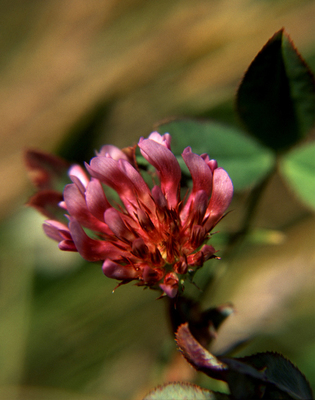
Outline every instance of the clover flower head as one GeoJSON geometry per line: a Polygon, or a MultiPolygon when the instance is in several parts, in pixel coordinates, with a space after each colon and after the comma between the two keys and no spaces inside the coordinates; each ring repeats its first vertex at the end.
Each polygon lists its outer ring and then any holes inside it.
{"type": "Polygon", "coordinates": [[[233,185],[226,171],[218,166],[216,160],[211,160],[207,154],[197,155],[188,147],[182,152],[182,157],[190,172],[193,183],[191,191],[181,198],[181,168],[171,149],[171,138],[169,134],[161,135],[157,132],[152,132],[147,139],[141,138],[138,146],[143,157],[153,167],[158,178],[158,182],[151,189],[145,180],[136,161],[135,147],[122,150],[110,145],[103,146],[100,151],[86,166],[86,171],[76,164],[70,168],[68,173],[72,183],[66,185],[62,195],[46,188],[34,196],[29,203],[51,218],[44,223],[44,232],[51,238],[59,242],[59,249],[67,251],[77,251],[87,261],[103,261],[102,269],[106,276],[124,282],[136,281],[137,285],[162,289],[164,295],[174,298],[180,292],[182,279],[189,272],[196,270],[211,258],[216,258],[214,248],[207,244],[211,231],[223,217],[231,201],[233,194],[233,185]],[[67,216],[68,224],[55,217],[56,213],[50,211],[57,204],[67,216]],[[117,202],[112,200],[105,194],[107,186],[112,189],[120,196],[117,202]]]}

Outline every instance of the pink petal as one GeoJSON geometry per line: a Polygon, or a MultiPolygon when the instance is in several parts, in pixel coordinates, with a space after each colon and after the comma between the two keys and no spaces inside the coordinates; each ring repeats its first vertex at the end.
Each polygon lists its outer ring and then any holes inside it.
{"type": "Polygon", "coordinates": [[[200,267],[208,260],[212,258],[216,258],[214,256],[215,250],[212,246],[208,245],[204,245],[198,252],[187,257],[187,261],[190,266],[196,266],[200,267]]]}
{"type": "Polygon", "coordinates": [[[186,225],[191,223],[195,223],[200,224],[203,219],[209,203],[208,194],[204,190],[200,190],[195,193],[190,194],[189,198],[182,211],[180,215],[181,219],[186,225]]]}
{"type": "Polygon", "coordinates": [[[43,228],[46,235],[52,239],[58,241],[58,242],[62,240],[63,239],[69,239],[71,238],[69,230],[67,226],[62,223],[58,221],[52,220],[48,220],[43,224],[43,228]]]}
{"type": "Polygon", "coordinates": [[[142,139],[138,145],[144,158],[152,165],[154,166],[159,173],[161,184],[161,188],[170,208],[176,208],[179,201],[179,187],[181,176],[181,170],[177,160],[173,153],[163,145],[152,140],[148,139],[142,139]]]}
{"type": "Polygon", "coordinates": [[[118,192],[118,190],[128,190],[130,185],[130,181],[125,174],[119,167],[118,161],[106,156],[98,156],[91,159],[90,164],[86,164],[86,167],[90,175],[98,179],[104,183],[118,192]]]}
{"type": "Polygon", "coordinates": [[[93,230],[106,232],[107,228],[105,224],[92,215],[87,208],[86,201],[85,203],[85,198],[80,191],[78,187],[74,184],[67,184],[64,190],[64,200],[66,204],[67,210],[71,216],[75,217],[82,225],[93,230]]]}
{"type": "Polygon", "coordinates": [[[113,145],[104,145],[97,154],[99,156],[109,156],[113,159],[116,160],[123,159],[128,160],[128,158],[124,152],[120,149],[117,147],[113,145]]]}
{"type": "Polygon", "coordinates": [[[74,175],[70,175],[70,178],[72,181],[77,187],[83,196],[85,193],[85,189],[86,191],[85,187],[78,177],[74,175]]]}
{"type": "Polygon", "coordinates": [[[148,214],[148,212],[140,208],[139,208],[135,210],[135,217],[138,222],[140,226],[143,230],[148,232],[153,230],[155,228],[153,223],[148,214]]]}
{"type": "Polygon", "coordinates": [[[188,168],[191,174],[193,182],[193,191],[194,193],[200,190],[204,190],[209,197],[211,195],[212,185],[212,174],[211,170],[207,164],[202,157],[192,152],[190,147],[188,147],[182,152],[182,157],[188,168]]]}
{"type": "Polygon", "coordinates": [[[167,297],[173,298],[177,295],[178,289],[178,278],[176,274],[172,272],[170,272],[165,276],[164,281],[164,283],[159,285],[162,290],[169,296],[167,297]]]}
{"type": "Polygon", "coordinates": [[[167,207],[167,202],[165,197],[161,190],[160,186],[157,186],[157,185],[152,188],[152,195],[156,204],[159,208],[163,209],[167,207]]]}
{"type": "Polygon", "coordinates": [[[170,150],[171,150],[171,138],[170,134],[167,133],[163,135],[161,135],[156,131],[150,134],[148,138],[149,139],[161,144],[170,150]]]}
{"type": "Polygon", "coordinates": [[[180,217],[182,221],[184,229],[193,229],[194,225],[200,225],[203,223],[205,214],[208,206],[209,202],[208,196],[206,192],[200,189],[199,191],[190,196],[190,203],[187,203],[181,212],[180,217]]]}
{"type": "Polygon", "coordinates": [[[132,251],[131,251],[134,256],[141,259],[145,259],[149,254],[149,250],[145,243],[143,239],[139,237],[134,240],[133,239],[132,246],[132,251]]]}
{"type": "Polygon", "coordinates": [[[115,190],[119,195],[125,206],[131,215],[136,205],[138,208],[138,199],[141,198],[147,199],[150,194],[149,188],[148,188],[140,174],[127,162],[123,160],[117,161],[107,157],[99,156],[92,159],[90,165],[85,165],[91,175],[115,190]]]}
{"type": "Polygon", "coordinates": [[[73,241],[71,240],[64,240],[60,242],[58,246],[60,250],[65,251],[70,251],[77,252],[77,249],[73,241]]]}
{"type": "Polygon", "coordinates": [[[190,194],[184,207],[181,212],[181,218],[184,222],[189,216],[191,205],[195,199],[196,193],[202,190],[207,195],[205,196],[210,197],[212,189],[212,173],[204,158],[192,152],[190,147],[188,147],[182,152],[182,157],[188,168],[191,174],[193,182],[193,188],[191,194],[190,194]]]}
{"type": "Polygon", "coordinates": [[[214,170],[218,168],[218,164],[216,160],[212,159],[208,161],[207,164],[211,170],[213,173],[214,171],[214,170]]]}
{"type": "Polygon", "coordinates": [[[207,193],[203,190],[200,190],[195,193],[195,195],[191,212],[195,221],[195,223],[200,224],[203,219],[204,216],[209,202],[207,193]]]}
{"type": "Polygon", "coordinates": [[[112,243],[101,240],[95,240],[89,237],[84,231],[79,222],[74,219],[72,219],[69,225],[71,236],[73,240],[78,251],[82,257],[88,261],[94,261],[105,260],[107,257],[116,258],[122,257],[125,253],[125,252],[115,247],[112,243]]]}
{"type": "Polygon", "coordinates": [[[103,264],[102,268],[103,272],[107,277],[119,280],[130,280],[137,279],[139,275],[139,271],[138,271],[131,265],[121,265],[109,259],[107,259],[103,264]]]}
{"type": "Polygon", "coordinates": [[[225,170],[221,168],[214,169],[213,178],[213,187],[212,194],[206,214],[208,217],[205,227],[207,231],[211,230],[219,221],[223,216],[230,204],[233,196],[233,185],[231,180],[228,174],[225,170]]]}
{"type": "Polygon", "coordinates": [[[106,210],[104,216],[105,221],[108,226],[115,235],[120,239],[124,239],[128,241],[131,241],[135,239],[135,237],[134,233],[129,230],[125,224],[123,220],[119,211],[112,207],[106,210]]]}
{"type": "Polygon", "coordinates": [[[206,233],[207,233],[204,227],[199,225],[193,225],[190,236],[190,242],[194,249],[196,249],[205,241],[206,237],[206,233]]]}
{"type": "Polygon", "coordinates": [[[68,173],[69,177],[74,181],[72,182],[76,183],[78,179],[79,181],[85,189],[88,183],[89,183],[89,179],[86,173],[83,168],[79,165],[74,165],[69,169],[68,173]]]}
{"type": "Polygon", "coordinates": [[[151,268],[150,266],[146,266],[143,268],[142,277],[142,278],[145,284],[148,285],[154,285],[159,282],[162,278],[164,273],[162,269],[156,268],[151,268]]]}
{"type": "Polygon", "coordinates": [[[88,185],[86,189],[85,196],[86,204],[88,209],[91,213],[93,215],[99,220],[104,222],[104,213],[107,209],[111,207],[110,203],[107,199],[102,186],[99,180],[92,178],[88,185]]]}
{"type": "Polygon", "coordinates": [[[132,183],[134,187],[134,191],[136,192],[138,199],[140,199],[147,207],[152,209],[153,206],[154,208],[154,203],[152,200],[150,190],[148,186],[139,172],[128,162],[124,160],[120,160],[119,162],[119,166],[130,180],[132,183]]]}

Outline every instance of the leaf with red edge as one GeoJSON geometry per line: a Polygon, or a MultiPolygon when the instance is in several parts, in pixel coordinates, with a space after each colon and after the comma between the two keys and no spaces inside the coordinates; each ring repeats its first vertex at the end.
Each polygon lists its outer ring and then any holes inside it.
{"type": "Polygon", "coordinates": [[[228,369],[228,366],[220,361],[203,347],[192,335],[190,331],[187,323],[181,325],[178,329],[176,333],[176,341],[180,350],[186,359],[196,370],[201,371],[205,373],[215,379],[219,379],[224,380],[224,378],[228,369]]]}

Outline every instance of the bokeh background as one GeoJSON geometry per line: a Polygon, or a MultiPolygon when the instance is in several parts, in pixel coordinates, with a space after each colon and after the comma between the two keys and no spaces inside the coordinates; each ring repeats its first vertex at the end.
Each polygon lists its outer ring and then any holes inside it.
{"type": "MultiPolygon", "coordinates": [[[[155,385],[171,380],[188,379],[209,387],[209,382],[192,371],[177,354],[169,329],[163,300],[155,301],[156,293],[128,285],[111,294],[115,283],[103,276],[99,265],[86,265],[77,254],[60,253],[55,244],[43,235],[41,225],[43,218],[24,206],[33,191],[23,164],[23,153],[27,147],[56,153],[74,162],[88,161],[102,144],[111,143],[120,146],[135,144],[140,136],[147,136],[158,121],[173,116],[207,117],[239,126],[233,110],[233,99],[239,83],[249,64],[273,33],[284,27],[313,71],[315,67],[315,2],[311,0],[173,0],[148,1],[144,0],[29,0],[0,0],[0,158],[1,180],[0,205],[0,399],[11,400],[56,399],[107,400],[140,399],[155,385]]],[[[298,365],[315,387],[315,305],[314,286],[315,276],[314,215],[294,197],[277,174],[268,187],[260,205],[255,222],[260,231],[239,253],[231,265],[219,264],[215,287],[205,301],[205,306],[233,301],[237,311],[224,325],[213,350],[220,352],[235,340],[253,339],[237,354],[248,354],[258,351],[274,350],[282,353],[298,365]]],[[[236,230],[245,206],[247,193],[237,193],[232,206],[234,211],[222,222],[222,230],[236,230]]]]}

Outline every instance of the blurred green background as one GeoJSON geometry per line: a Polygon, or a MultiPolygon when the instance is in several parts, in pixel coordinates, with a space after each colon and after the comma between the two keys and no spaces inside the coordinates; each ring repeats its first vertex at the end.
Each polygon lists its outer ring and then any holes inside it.
{"type": "MultiPolygon", "coordinates": [[[[41,225],[43,218],[23,206],[33,192],[23,164],[23,151],[29,147],[56,153],[76,162],[88,161],[103,143],[126,146],[136,143],[139,137],[148,135],[157,121],[172,116],[204,116],[239,126],[233,111],[233,98],[239,83],[250,62],[274,32],[284,26],[307,63],[315,70],[315,2],[311,0],[235,0],[186,1],[102,0],[29,0],[0,0],[0,52],[0,108],[1,122],[0,141],[2,189],[0,193],[0,398],[7,400],[59,399],[106,400],[140,399],[155,385],[172,380],[196,380],[204,386],[211,385],[204,377],[196,375],[177,353],[169,330],[164,300],[155,301],[156,293],[128,285],[111,294],[115,282],[104,277],[99,264],[85,264],[78,255],[59,252],[56,244],[43,235],[41,225]]],[[[315,386],[315,285],[314,215],[296,199],[277,174],[262,199],[255,222],[259,229],[239,250],[231,265],[217,263],[216,285],[205,301],[205,306],[233,301],[237,311],[224,324],[213,349],[219,352],[235,340],[242,341],[250,337],[256,337],[237,354],[271,350],[281,352],[295,363],[315,386]]],[[[236,194],[231,207],[234,211],[219,225],[220,231],[236,231],[245,208],[248,192],[236,194]]]]}

